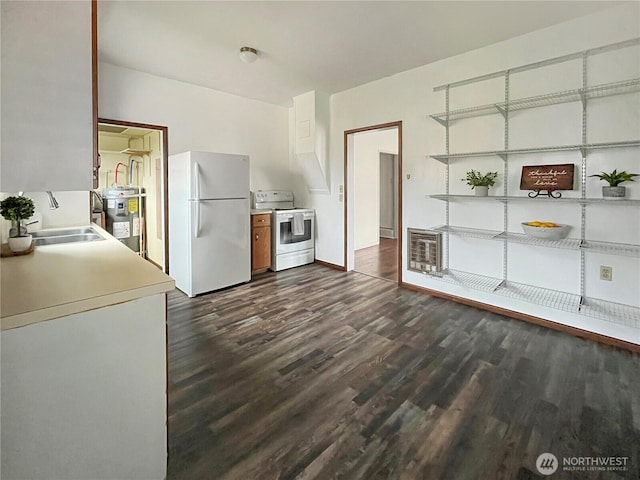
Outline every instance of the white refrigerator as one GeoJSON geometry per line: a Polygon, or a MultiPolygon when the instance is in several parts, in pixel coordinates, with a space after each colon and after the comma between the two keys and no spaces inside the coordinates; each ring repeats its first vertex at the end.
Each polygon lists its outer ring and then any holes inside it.
{"type": "Polygon", "coordinates": [[[250,281],[251,274],[249,174],[249,156],[189,151],[184,153],[169,156],[168,192],[169,248],[169,275],[175,279],[176,287],[191,297],[199,294],[250,281]]]}

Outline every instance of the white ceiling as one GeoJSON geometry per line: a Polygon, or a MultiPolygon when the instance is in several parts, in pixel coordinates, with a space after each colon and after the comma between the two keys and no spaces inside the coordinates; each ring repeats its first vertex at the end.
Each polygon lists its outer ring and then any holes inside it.
{"type": "Polygon", "coordinates": [[[311,90],[335,93],[400,72],[617,5],[623,2],[601,1],[264,1],[113,1],[99,0],[98,5],[98,40],[100,61],[280,105],[290,105],[292,97],[311,90]],[[243,64],[237,56],[241,46],[250,46],[260,51],[256,63],[243,64]]]}

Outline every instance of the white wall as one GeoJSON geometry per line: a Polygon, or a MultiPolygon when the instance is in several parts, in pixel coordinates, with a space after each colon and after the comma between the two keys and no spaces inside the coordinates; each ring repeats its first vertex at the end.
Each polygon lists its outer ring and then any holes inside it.
{"type": "MultiPolygon", "coordinates": [[[[342,185],[344,176],[343,141],[344,131],[399,120],[403,123],[403,227],[423,228],[443,224],[445,203],[425,198],[431,194],[442,193],[444,188],[444,166],[425,156],[445,152],[444,128],[426,115],[444,110],[444,92],[432,92],[436,86],[640,36],[640,3],[630,3],[614,8],[399,74],[337,94],[332,97],[332,124],[330,154],[330,172],[332,185],[342,185]]],[[[402,279],[406,282],[493,304],[567,324],[640,343],[639,330],[483,293],[431,280],[407,270],[403,265],[402,279]]],[[[335,188],[328,197],[310,196],[308,205],[316,208],[318,230],[331,232],[317,237],[316,257],[325,261],[343,266],[343,207],[335,188]]],[[[462,127],[452,132],[452,152],[502,147],[501,116],[486,120],[482,118],[470,120],[472,127],[462,127]],[[464,138],[469,132],[473,132],[472,138],[464,138]]],[[[588,272],[589,295],[607,298],[617,286],[625,289],[624,297],[639,300],[637,260],[608,256],[621,274],[618,285],[605,285],[588,272]],[[626,268],[622,263],[634,264],[626,268]]],[[[558,134],[560,143],[579,134],[580,119],[575,120],[573,106],[558,107],[558,121],[547,129],[543,123],[537,122],[544,138],[527,137],[523,123],[521,132],[514,132],[514,149],[528,141],[544,145],[558,134]]],[[[598,135],[619,131],[629,135],[629,129],[636,128],[637,104],[631,103],[626,116],[598,115],[600,125],[590,125],[595,136],[590,140],[599,141],[598,135]]],[[[621,232],[617,238],[638,240],[637,211],[607,209],[609,220],[621,232]]],[[[557,275],[548,275],[550,289],[563,287],[566,276],[574,289],[579,271],[571,252],[567,252],[556,267],[557,275]]],[[[501,266],[493,247],[475,245],[477,266],[491,276],[501,266]]],[[[481,91],[469,91],[470,98],[464,99],[470,104],[481,104],[504,92],[504,86],[489,84],[481,91]]],[[[459,221],[476,218],[486,228],[495,228],[503,216],[475,210],[459,221]]],[[[604,65],[589,73],[591,82],[603,82],[607,72],[620,69],[604,65]]],[[[468,165],[452,167],[451,187],[464,192],[464,184],[456,180],[468,165]]],[[[484,170],[501,167],[500,158],[481,158],[475,166],[484,170]]],[[[640,183],[628,184],[631,198],[640,198],[640,183]]],[[[555,75],[561,89],[576,78],[555,75]]],[[[524,88],[518,95],[537,84],[532,80],[514,88],[524,88]]],[[[573,224],[577,224],[575,213],[563,212],[560,221],[570,214],[573,224]]],[[[595,222],[590,227],[605,230],[604,224],[595,222]]],[[[602,153],[599,159],[606,165],[607,153],[602,153]]],[[[622,159],[631,171],[634,163],[622,159]]],[[[525,278],[527,272],[521,269],[517,274],[525,278]]],[[[640,76],[636,63],[634,77],[640,76]]],[[[590,191],[598,186],[588,182],[590,191]]],[[[406,257],[406,240],[402,250],[406,257]]],[[[595,214],[603,219],[607,214],[595,214]]],[[[518,171],[519,164],[512,171],[518,171]]]]}
{"type": "Polygon", "coordinates": [[[168,127],[168,146],[170,155],[190,150],[208,151],[249,155],[251,160],[251,189],[291,189],[289,172],[288,121],[289,109],[216,91],[202,87],[159,77],[104,63],[99,63],[99,116],[103,118],[143,123],[168,127]]]}
{"type": "Polygon", "coordinates": [[[120,167],[118,175],[118,184],[123,186],[128,184],[129,174],[128,175],[129,165],[129,155],[119,152],[129,147],[129,137],[115,133],[103,132],[98,132],[98,139],[99,151],[101,158],[101,165],[99,173],[99,182],[98,193],[114,183],[115,173],[115,168],[118,163],[123,163],[125,167],[120,167]]]}
{"type": "Polygon", "coordinates": [[[379,244],[380,194],[380,152],[397,153],[398,141],[398,128],[392,129],[367,131],[354,134],[354,152],[353,157],[354,173],[353,177],[354,213],[354,249],[360,249],[379,244]]]}
{"type": "MultiPolygon", "coordinates": [[[[251,157],[251,189],[292,189],[289,170],[288,123],[289,109],[231,95],[106,64],[99,63],[99,116],[104,118],[168,126],[169,154],[190,150],[197,150],[247,154],[251,157]]],[[[54,192],[60,204],[59,210],[49,210],[47,196],[42,192],[24,192],[36,202],[36,210],[42,213],[44,228],[90,223],[88,192],[54,192]]],[[[9,223],[2,220],[2,241],[6,241],[9,223]]],[[[7,196],[18,192],[10,192],[1,194],[7,196]]]]}

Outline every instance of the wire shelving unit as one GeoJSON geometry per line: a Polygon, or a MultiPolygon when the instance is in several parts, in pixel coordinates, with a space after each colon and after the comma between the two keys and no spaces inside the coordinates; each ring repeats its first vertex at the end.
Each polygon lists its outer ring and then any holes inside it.
{"type": "Polygon", "coordinates": [[[594,143],[587,140],[587,104],[593,99],[640,92],[640,78],[636,78],[591,86],[587,85],[587,62],[590,57],[603,53],[640,45],[640,37],[630,40],[481,76],[435,87],[434,91],[445,91],[445,111],[428,116],[445,128],[445,153],[427,156],[445,165],[445,193],[426,197],[445,202],[445,224],[432,229],[443,233],[443,271],[436,273],[424,273],[430,278],[515,300],[600,319],[640,330],[640,306],[626,305],[602,299],[589,298],[585,294],[585,259],[589,252],[640,259],[640,245],[586,239],[587,206],[592,205],[613,205],[617,207],[640,207],[640,200],[630,199],[613,201],[600,198],[587,198],[586,193],[587,161],[590,152],[598,150],[636,148],[640,147],[640,139],[594,143]],[[486,197],[451,194],[449,188],[451,160],[479,157],[498,156],[503,160],[503,176],[508,179],[510,157],[517,155],[551,153],[555,152],[579,152],[581,159],[579,196],[557,198],[539,197],[535,199],[509,194],[508,182],[504,182],[502,195],[486,197]],[[576,144],[514,149],[509,148],[509,116],[511,112],[557,105],[571,102],[580,102],[582,109],[582,141],[576,144]],[[523,244],[538,247],[564,249],[579,252],[580,259],[579,282],[575,292],[562,292],[535,285],[514,282],[508,276],[510,244],[523,244]],[[579,238],[552,240],[534,238],[522,233],[508,231],[509,204],[513,202],[540,202],[578,206],[580,211],[579,238]],[[516,99],[510,99],[510,77],[514,74],[571,60],[582,60],[582,87],[575,89],[516,99]],[[449,239],[451,235],[475,239],[503,242],[502,278],[449,268],[450,248],[449,239]],[[504,149],[485,151],[451,152],[449,131],[452,121],[495,114],[504,117],[504,149]],[[469,202],[501,202],[503,206],[503,227],[501,231],[450,225],[450,202],[469,202]],[[450,109],[451,90],[457,87],[498,78],[504,78],[504,101],[454,110],[450,109]]]}

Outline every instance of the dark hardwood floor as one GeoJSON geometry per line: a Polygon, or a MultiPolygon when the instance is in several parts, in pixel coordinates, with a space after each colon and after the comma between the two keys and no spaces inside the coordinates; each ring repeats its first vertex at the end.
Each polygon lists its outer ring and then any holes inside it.
{"type": "Polygon", "coordinates": [[[640,479],[640,357],[551,330],[401,288],[389,282],[356,273],[344,273],[316,265],[307,266],[256,276],[251,283],[191,299],[176,291],[169,294],[169,479],[416,479],[495,480],[566,479],[640,479]],[[558,457],[627,456],[626,471],[559,471],[545,478],[534,467],[538,455],[547,451],[558,457]]]}
{"type": "Polygon", "coordinates": [[[381,238],[379,244],[369,247],[361,249],[355,251],[355,259],[354,270],[364,274],[396,282],[398,278],[397,273],[397,239],[381,238]]]}

